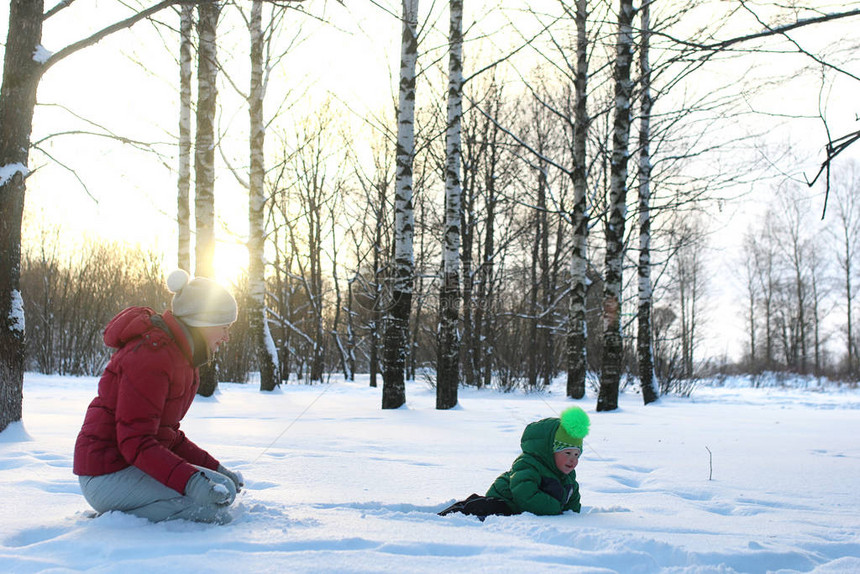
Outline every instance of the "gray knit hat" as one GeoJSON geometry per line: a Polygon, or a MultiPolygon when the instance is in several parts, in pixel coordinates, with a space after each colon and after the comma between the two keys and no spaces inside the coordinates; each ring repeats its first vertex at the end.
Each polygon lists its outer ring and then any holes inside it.
{"type": "Polygon", "coordinates": [[[168,276],[167,285],[169,289],[174,295],[171,307],[174,315],[189,326],[196,327],[219,326],[228,325],[236,321],[238,313],[237,303],[232,295],[215,281],[202,277],[190,278],[187,272],[181,269],[177,269],[168,276]]]}

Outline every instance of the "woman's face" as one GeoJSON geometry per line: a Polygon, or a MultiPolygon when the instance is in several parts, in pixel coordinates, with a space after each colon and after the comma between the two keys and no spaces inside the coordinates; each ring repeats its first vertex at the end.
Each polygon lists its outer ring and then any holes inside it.
{"type": "Polygon", "coordinates": [[[208,347],[210,354],[214,354],[222,343],[229,341],[229,330],[232,324],[227,325],[217,326],[198,327],[198,328],[208,347]]]}

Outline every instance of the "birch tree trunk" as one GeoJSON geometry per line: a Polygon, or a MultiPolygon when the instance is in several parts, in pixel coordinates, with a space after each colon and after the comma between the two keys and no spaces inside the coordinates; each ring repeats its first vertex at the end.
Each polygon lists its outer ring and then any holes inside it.
{"type": "Polygon", "coordinates": [[[545,233],[541,216],[544,208],[545,186],[544,170],[542,164],[538,170],[537,193],[537,207],[534,211],[534,218],[531,227],[534,231],[534,236],[530,256],[529,283],[531,291],[529,297],[529,317],[527,341],[528,368],[527,377],[529,388],[533,389],[537,387],[540,352],[542,348],[539,343],[539,323],[542,313],[538,306],[539,298],[539,282],[538,264],[540,257],[540,247],[542,234],[545,233]]]}
{"type": "Polygon", "coordinates": [[[540,252],[539,256],[540,276],[538,284],[540,293],[539,316],[536,322],[538,328],[537,339],[540,358],[538,372],[542,386],[549,386],[552,371],[551,340],[551,315],[550,311],[551,303],[549,248],[549,242],[550,230],[547,212],[548,207],[547,198],[549,191],[548,166],[542,166],[543,184],[539,199],[539,216],[541,232],[539,244],[540,252]]]}
{"type": "Polygon", "coordinates": [[[388,311],[384,345],[384,362],[382,404],[383,409],[400,408],[405,402],[405,387],[404,372],[408,348],[408,332],[413,290],[414,270],[413,235],[414,231],[413,188],[415,78],[418,44],[417,32],[418,0],[402,0],[402,32],[396,155],[396,171],[394,213],[394,256],[392,298],[388,311]]]}
{"type": "MultiPolygon", "coordinates": [[[[196,235],[195,258],[195,275],[210,278],[214,277],[214,255],[215,243],[214,230],[215,216],[214,191],[215,175],[214,171],[215,151],[214,124],[216,110],[217,88],[216,83],[217,75],[216,32],[220,6],[217,2],[203,2],[198,5],[198,96],[196,120],[195,175],[195,225],[196,235]]],[[[198,393],[204,396],[212,396],[217,386],[216,374],[214,367],[211,363],[200,368],[200,384],[198,393]]]]}
{"type": "Polygon", "coordinates": [[[856,372],[857,355],[855,345],[853,323],[853,308],[856,291],[854,287],[855,277],[855,268],[852,262],[856,260],[858,247],[860,243],[860,199],[855,191],[860,188],[860,175],[853,166],[846,176],[835,189],[836,194],[836,224],[831,231],[834,242],[839,246],[837,250],[837,263],[840,274],[846,317],[846,326],[845,373],[853,377],[856,372]]]}
{"type": "MultiPolygon", "coordinates": [[[[480,271],[479,292],[477,307],[476,322],[478,326],[477,338],[479,345],[477,368],[479,379],[479,386],[489,386],[492,382],[492,371],[495,364],[495,337],[496,333],[493,306],[495,293],[493,288],[495,257],[496,193],[494,172],[491,172],[487,182],[485,209],[486,207],[485,232],[482,263],[480,271]]],[[[497,151],[494,145],[493,154],[497,151]]]]}
{"type": "Polygon", "coordinates": [[[442,283],[440,289],[440,312],[437,368],[436,409],[450,409],[457,405],[459,380],[460,344],[459,326],[460,284],[459,268],[460,262],[460,235],[462,190],[461,185],[461,133],[463,76],[462,71],[462,28],[463,0],[450,0],[449,69],[448,109],[446,141],[445,226],[443,241],[442,283]]]}
{"type": "Polygon", "coordinates": [[[461,234],[462,304],[462,334],[460,344],[461,348],[462,380],[465,385],[477,387],[475,365],[477,345],[476,335],[478,331],[475,284],[474,253],[477,226],[474,215],[475,211],[476,191],[474,165],[469,170],[465,167],[471,163],[467,153],[469,136],[463,136],[461,131],[462,148],[461,161],[462,170],[461,187],[462,191],[460,228],[461,234]]]}
{"type": "Polygon", "coordinates": [[[597,411],[609,411],[617,409],[620,378],[623,366],[623,347],[621,323],[623,250],[627,203],[627,183],[632,87],[630,72],[632,57],[632,21],[634,12],[631,0],[619,0],[618,33],[614,73],[615,113],[613,129],[613,147],[611,159],[609,215],[605,231],[606,241],[605,268],[606,272],[603,308],[604,346],[600,387],[597,405],[597,411]]]}
{"type": "Polygon", "coordinates": [[[587,176],[586,172],[588,127],[590,123],[587,108],[587,47],[587,0],[576,0],[577,64],[575,79],[575,103],[573,165],[574,206],[573,217],[574,234],[571,261],[571,286],[569,302],[569,329],[567,341],[568,366],[567,395],[578,400],[585,396],[585,382],[587,367],[587,345],[586,303],[587,283],[587,251],[589,216],[587,202],[587,176]]]}
{"type": "Polygon", "coordinates": [[[29,172],[28,166],[30,142],[37,89],[41,74],[41,65],[34,57],[41,42],[44,4],[41,0],[15,0],[10,3],[8,32],[5,48],[3,76],[0,92],[0,247],[0,348],[0,431],[22,418],[24,361],[25,349],[24,308],[20,290],[21,234],[25,193],[25,179],[29,172]]]}
{"type": "Polygon", "coordinates": [[[755,236],[748,232],[744,235],[742,252],[746,255],[743,264],[743,280],[745,289],[748,332],[748,358],[747,371],[755,375],[760,371],[757,359],[757,330],[756,311],[759,294],[756,265],[756,254],[755,236]]]}
{"type": "Polygon", "coordinates": [[[384,184],[384,176],[378,179],[376,189],[378,197],[378,209],[375,210],[373,255],[373,294],[372,317],[370,332],[370,340],[371,340],[369,357],[370,367],[370,375],[369,386],[378,387],[377,378],[380,364],[379,353],[383,319],[381,308],[383,295],[382,290],[382,259],[381,255],[382,249],[383,228],[385,219],[385,208],[388,185],[384,184]]]}
{"type": "Polygon", "coordinates": [[[641,39],[639,57],[641,79],[639,139],[639,210],[638,315],[637,349],[640,383],[644,404],[655,402],[659,396],[654,368],[651,315],[653,296],[651,273],[650,248],[651,241],[650,202],[651,196],[650,185],[651,181],[650,124],[652,105],[650,55],[650,8],[651,0],[645,0],[640,8],[641,28],[641,39]]]}
{"type": "Polygon", "coordinates": [[[177,200],[178,246],[178,267],[191,272],[191,255],[190,251],[191,239],[190,215],[191,153],[191,124],[193,57],[193,14],[194,6],[190,4],[182,4],[180,15],[180,102],[178,187],[177,200]]]}
{"type": "Polygon", "coordinates": [[[266,304],[265,253],[265,161],[264,156],[265,130],[263,109],[265,96],[264,73],[264,36],[262,26],[263,0],[253,0],[249,22],[251,41],[250,59],[251,71],[249,98],[250,132],[249,222],[248,252],[249,256],[248,278],[249,286],[248,312],[252,339],[255,345],[260,374],[260,390],[271,391],[280,383],[277,377],[279,370],[277,352],[268,324],[266,304]]]}

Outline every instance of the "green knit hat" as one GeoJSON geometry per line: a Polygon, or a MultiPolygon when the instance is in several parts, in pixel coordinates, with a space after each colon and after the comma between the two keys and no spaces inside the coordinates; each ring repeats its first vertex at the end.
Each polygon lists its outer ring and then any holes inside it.
{"type": "Polygon", "coordinates": [[[555,434],[553,446],[553,452],[557,452],[571,448],[578,448],[582,453],[583,445],[583,439],[587,436],[589,429],[590,421],[588,416],[580,407],[574,406],[563,411],[560,417],[560,424],[555,434]]]}

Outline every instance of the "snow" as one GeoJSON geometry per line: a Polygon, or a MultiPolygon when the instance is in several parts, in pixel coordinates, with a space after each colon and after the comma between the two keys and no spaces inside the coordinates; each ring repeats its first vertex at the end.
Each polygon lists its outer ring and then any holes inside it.
{"type": "Polygon", "coordinates": [[[38,63],[42,64],[46,63],[53,53],[44,48],[42,45],[37,45],[35,50],[33,54],[33,60],[38,63]]]}
{"type": "Polygon", "coordinates": [[[3,573],[54,572],[454,572],[719,573],[812,572],[816,574],[860,572],[860,440],[860,391],[816,387],[812,389],[754,388],[737,384],[698,388],[690,399],[663,397],[658,404],[643,407],[637,394],[622,393],[618,412],[594,413],[594,395],[580,402],[564,398],[564,380],[555,381],[549,392],[501,394],[490,390],[461,389],[458,408],[436,412],[434,390],[422,381],[408,383],[406,408],[381,411],[381,389],[368,387],[366,379],[312,386],[290,385],[271,393],[260,393],[255,385],[221,384],[213,398],[197,398],[182,426],[188,435],[229,468],[243,473],[247,485],[235,504],[233,522],[222,527],[180,521],[156,524],[116,512],[92,518],[71,470],[74,440],[98,379],[26,374],[24,419],[0,434],[0,563],[3,573]],[[483,492],[518,454],[520,433],[527,422],[555,415],[571,404],[580,404],[592,417],[591,433],[577,471],[582,493],[583,513],[548,517],[528,516],[476,518],[457,515],[438,517],[436,512],[460,497],[483,492]]]}
{"type": "Polygon", "coordinates": [[[11,305],[9,319],[9,329],[15,331],[24,332],[25,328],[25,320],[23,299],[19,290],[12,290],[11,299],[11,305]]]}
{"type": "Polygon", "coordinates": [[[23,163],[13,163],[0,166],[0,186],[4,185],[17,173],[21,173],[25,178],[29,173],[29,169],[23,163]]]}

